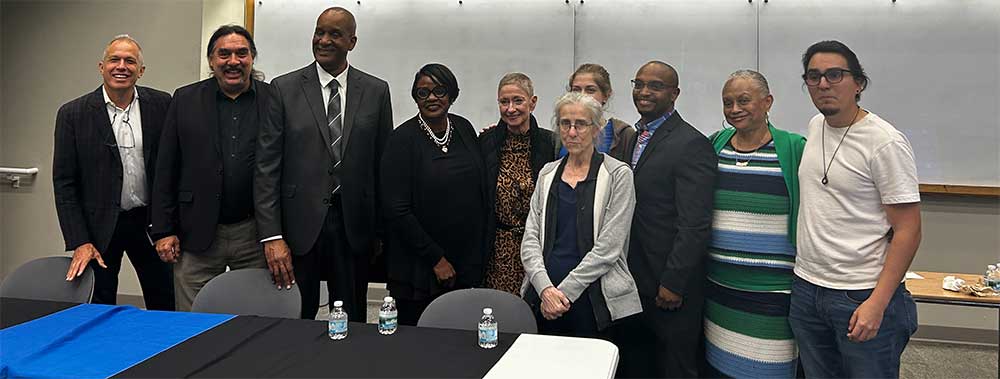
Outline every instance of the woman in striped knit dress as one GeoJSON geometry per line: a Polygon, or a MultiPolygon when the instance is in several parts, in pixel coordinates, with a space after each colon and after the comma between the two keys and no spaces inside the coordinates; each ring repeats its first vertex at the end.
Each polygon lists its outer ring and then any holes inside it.
{"type": "Polygon", "coordinates": [[[734,128],[725,128],[711,137],[719,158],[712,240],[709,247],[708,288],[705,309],[706,356],[710,377],[782,378],[796,377],[797,350],[788,321],[790,293],[795,255],[795,236],[798,201],[797,171],[806,140],[802,136],[774,128],[768,121],[767,114],[773,102],[766,80],[759,72],[740,70],[732,74],[725,84],[722,94],[725,119],[734,128]]]}

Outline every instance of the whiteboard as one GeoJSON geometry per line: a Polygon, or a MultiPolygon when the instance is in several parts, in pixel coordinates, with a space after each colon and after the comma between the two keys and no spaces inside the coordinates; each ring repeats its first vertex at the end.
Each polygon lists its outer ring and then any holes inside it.
{"type": "Polygon", "coordinates": [[[889,122],[906,135],[914,149],[920,183],[1000,186],[1000,2],[996,0],[902,0],[897,2],[864,0],[797,0],[793,1],[772,1],[760,5],[760,69],[770,82],[776,99],[771,113],[776,125],[803,133],[809,119],[817,113],[802,82],[801,56],[810,44],[825,39],[836,39],[847,44],[857,55],[872,82],[862,94],[861,105],[889,122]]]}
{"type": "Polygon", "coordinates": [[[631,123],[637,122],[639,116],[634,107],[630,80],[634,78],[640,66],[651,60],[659,60],[670,64],[678,71],[680,94],[675,107],[685,120],[707,135],[721,128],[723,119],[721,97],[722,87],[729,74],[739,69],[756,68],[756,5],[745,1],[721,0],[698,0],[672,1],[665,7],[663,1],[647,0],[623,2],[616,0],[588,0],[577,6],[576,38],[577,56],[576,63],[598,63],[604,65],[611,75],[614,93],[608,108],[617,117],[631,123]]]}
{"type": "Polygon", "coordinates": [[[351,65],[387,81],[390,86],[394,123],[398,125],[417,114],[417,108],[409,93],[415,74],[424,64],[435,62],[448,66],[455,74],[461,91],[450,111],[468,118],[478,130],[498,121],[497,84],[502,76],[510,72],[524,72],[532,79],[539,101],[535,114],[542,127],[549,127],[554,99],[565,92],[567,75],[573,70],[573,7],[561,1],[514,0],[494,1],[420,0],[323,1],[312,0],[262,0],[256,3],[254,35],[260,54],[254,65],[270,78],[300,68],[313,61],[311,41],[316,19],[323,10],[332,6],[341,6],[354,13],[358,26],[356,48],[347,56],[351,65]]]}
{"type": "Polygon", "coordinates": [[[768,79],[776,99],[770,117],[777,127],[802,133],[816,110],[801,82],[801,55],[812,42],[837,38],[855,50],[873,82],[862,98],[862,105],[895,125],[909,138],[916,155],[920,182],[931,183],[1000,186],[1000,17],[1000,0],[837,0],[773,0],[768,2],[737,0],[463,0],[371,0],[334,2],[311,0],[261,0],[256,2],[255,36],[260,53],[255,66],[271,77],[297,69],[312,61],[310,42],[315,20],[323,9],[338,4],[352,11],[358,19],[358,45],[350,55],[350,64],[390,82],[395,124],[400,124],[417,112],[409,93],[414,74],[424,63],[442,62],[456,73],[462,93],[451,111],[469,118],[478,129],[498,121],[495,84],[506,72],[523,71],[533,78],[540,101],[535,113],[543,127],[549,127],[553,101],[566,90],[568,77],[579,63],[600,63],[609,70],[615,94],[608,105],[612,114],[630,123],[638,119],[632,103],[630,82],[639,66],[652,59],[663,60],[678,68],[681,92],[676,109],[706,135],[722,127],[721,88],[730,72],[743,68],[759,69],[768,79]]]}

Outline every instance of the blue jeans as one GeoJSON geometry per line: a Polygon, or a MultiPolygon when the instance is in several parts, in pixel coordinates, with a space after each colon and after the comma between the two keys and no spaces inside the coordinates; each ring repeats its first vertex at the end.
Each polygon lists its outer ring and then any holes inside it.
{"type": "Polygon", "coordinates": [[[807,377],[836,378],[848,377],[861,378],[899,378],[900,357],[911,336],[917,329],[917,315],[915,303],[902,282],[897,288],[885,310],[880,328],[876,336],[870,340],[859,343],[850,341],[847,336],[849,321],[857,307],[871,295],[872,290],[838,290],[817,286],[796,276],[792,289],[789,322],[799,348],[800,359],[807,377]]]}

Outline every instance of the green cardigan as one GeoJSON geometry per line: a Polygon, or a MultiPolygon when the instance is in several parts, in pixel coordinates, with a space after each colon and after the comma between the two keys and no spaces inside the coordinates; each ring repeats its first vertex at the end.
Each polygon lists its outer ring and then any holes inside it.
{"type": "MultiPolygon", "coordinates": [[[[776,152],[789,196],[790,204],[790,212],[788,220],[788,238],[792,245],[796,245],[796,232],[799,201],[799,190],[797,173],[805,146],[806,140],[803,136],[775,128],[768,121],[768,127],[775,145],[776,152]]],[[[716,154],[723,149],[737,130],[733,128],[725,128],[713,134],[710,138],[714,146],[716,154]]]]}

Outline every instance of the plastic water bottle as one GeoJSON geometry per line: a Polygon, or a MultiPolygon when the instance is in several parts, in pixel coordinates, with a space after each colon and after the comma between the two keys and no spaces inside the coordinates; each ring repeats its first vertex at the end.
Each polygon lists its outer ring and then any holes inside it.
{"type": "Polygon", "coordinates": [[[496,347],[498,343],[498,324],[493,315],[492,314],[492,308],[483,308],[483,315],[479,323],[478,330],[478,335],[479,345],[481,348],[490,349],[496,347]]]}
{"type": "Polygon", "coordinates": [[[334,302],[334,309],[330,312],[328,322],[328,333],[330,338],[334,340],[341,340],[347,337],[348,331],[348,317],[343,308],[343,302],[338,300],[334,302]]]}
{"type": "Polygon", "coordinates": [[[395,302],[391,296],[386,296],[379,312],[379,317],[378,330],[380,334],[386,335],[390,335],[396,332],[397,328],[397,322],[398,314],[395,302]]]}
{"type": "Polygon", "coordinates": [[[1000,261],[995,264],[996,269],[994,271],[994,275],[993,279],[992,286],[995,290],[1000,291],[1000,261]]]}
{"type": "Polygon", "coordinates": [[[988,265],[988,269],[984,278],[986,285],[996,290],[1000,290],[1000,271],[998,271],[998,267],[995,265],[988,265]]]}

